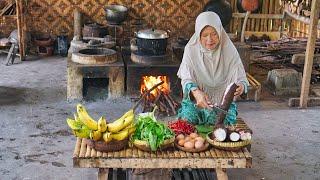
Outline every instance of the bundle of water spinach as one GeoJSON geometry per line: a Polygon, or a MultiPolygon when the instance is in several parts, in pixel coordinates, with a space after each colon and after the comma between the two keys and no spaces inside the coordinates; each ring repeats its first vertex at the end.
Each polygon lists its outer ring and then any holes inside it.
{"type": "Polygon", "coordinates": [[[137,117],[136,126],[135,124],[136,130],[132,137],[131,141],[138,140],[147,141],[152,151],[156,151],[163,143],[166,140],[174,137],[174,132],[164,124],[160,122],[157,121],[154,115],[154,109],[152,112],[144,113],[139,114],[137,117]]]}

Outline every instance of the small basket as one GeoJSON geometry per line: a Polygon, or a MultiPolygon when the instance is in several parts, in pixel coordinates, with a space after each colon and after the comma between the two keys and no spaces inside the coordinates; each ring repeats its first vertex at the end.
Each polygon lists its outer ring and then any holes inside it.
{"type": "Polygon", "coordinates": [[[113,140],[107,143],[103,141],[97,141],[89,139],[86,139],[86,143],[89,147],[101,152],[108,152],[119,151],[127,147],[129,139],[130,138],[126,138],[126,139],[119,141],[117,141],[113,140]]]}
{"type": "MultiPolygon", "coordinates": [[[[151,151],[151,149],[149,143],[147,141],[139,140],[134,140],[132,143],[134,146],[143,151],[151,151]]],[[[169,139],[168,139],[164,141],[162,145],[158,148],[158,150],[162,150],[166,149],[170,147],[174,147],[173,143],[175,138],[174,137],[169,139]]]]}
{"type": "Polygon", "coordinates": [[[179,145],[177,141],[175,141],[175,146],[179,149],[183,151],[193,153],[197,153],[205,151],[208,149],[210,144],[206,141],[203,147],[204,148],[198,149],[188,149],[184,147],[179,145]]]}
{"type": "Polygon", "coordinates": [[[209,143],[214,147],[218,149],[229,151],[237,151],[241,150],[241,149],[246,147],[251,144],[251,140],[244,140],[246,141],[241,140],[237,142],[221,142],[214,140],[210,138],[212,133],[209,133],[206,138],[209,143]]]}

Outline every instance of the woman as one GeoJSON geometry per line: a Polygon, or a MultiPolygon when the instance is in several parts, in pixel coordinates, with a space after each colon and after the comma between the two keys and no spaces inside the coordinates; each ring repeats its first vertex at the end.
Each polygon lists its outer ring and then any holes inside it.
{"type": "MultiPolygon", "coordinates": [[[[196,102],[196,106],[200,109],[211,109],[213,104],[220,104],[226,87],[231,83],[236,83],[238,87],[234,95],[239,96],[247,91],[248,82],[246,78],[246,74],[238,52],[227,35],[217,14],[213,12],[203,12],[197,17],[195,25],[195,32],[186,46],[185,49],[181,65],[177,74],[181,81],[183,90],[185,95],[188,96],[190,91],[196,102]]],[[[237,112],[234,102],[231,107],[233,111],[237,112]]],[[[234,118],[230,120],[231,123],[235,122],[236,116],[236,112],[234,117],[234,118]]],[[[184,116],[180,110],[179,117],[184,116]]],[[[185,109],[184,104],[182,104],[182,111],[185,109]]],[[[207,113],[212,111],[203,110],[207,113]]],[[[188,119],[189,117],[183,117],[188,119]]]]}

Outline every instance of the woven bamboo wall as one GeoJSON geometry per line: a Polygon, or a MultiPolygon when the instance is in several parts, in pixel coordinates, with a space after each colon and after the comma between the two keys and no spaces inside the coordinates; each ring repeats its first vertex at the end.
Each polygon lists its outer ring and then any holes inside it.
{"type": "MultiPolygon", "coordinates": [[[[295,20],[294,19],[291,25],[290,36],[295,37],[308,37],[309,34],[308,33],[309,25],[306,24],[302,22],[295,20]]],[[[320,30],[318,30],[317,37],[320,38],[320,30]]]]}
{"type": "MultiPolygon", "coordinates": [[[[104,7],[110,4],[122,4],[130,8],[130,15],[129,20],[125,24],[132,33],[131,25],[132,19],[144,19],[149,27],[153,26],[161,29],[170,30],[173,37],[180,36],[190,36],[194,30],[194,22],[196,17],[202,10],[204,6],[208,1],[188,0],[181,1],[163,0],[159,1],[149,0],[29,0],[27,6],[29,23],[29,31],[34,32],[50,33],[57,34],[66,33],[71,37],[73,33],[73,9],[78,8],[87,16],[91,18],[94,21],[100,23],[106,23],[104,19],[104,7]]],[[[269,29],[276,30],[280,24],[271,20],[249,20],[247,30],[255,30],[260,31],[269,29]]],[[[264,0],[264,7],[261,13],[280,13],[280,8],[276,0],[264,0]]],[[[239,20],[233,20],[230,24],[230,31],[235,32],[239,22],[239,20]]],[[[229,0],[235,13],[236,11],[236,0],[229,0]]]]}
{"type": "MultiPolygon", "coordinates": [[[[28,27],[28,31],[34,33],[50,33],[55,35],[67,33],[71,39],[73,32],[73,9],[78,8],[88,17],[93,21],[100,23],[106,23],[104,16],[104,7],[110,4],[121,4],[130,8],[130,15],[129,20],[125,22],[127,33],[132,35],[132,33],[135,29],[131,24],[133,19],[144,19],[146,22],[148,27],[155,27],[160,29],[171,30],[171,37],[184,36],[190,36],[194,30],[194,24],[196,16],[201,12],[204,6],[209,0],[200,1],[196,0],[186,0],[182,1],[164,0],[159,1],[151,0],[28,0],[26,6],[25,4],[27,10],[26,15],[28,27]]],[[[249,19],[246,29],[248,31],[277,31],[281,25],[281,20],[261,19],[249,19]]],[[[261,13],[277,14],[281,14],[281,8],[277,0],[263,0],[263,7],[261,13]]],[[[0,28],[2,33],[7,35],[14,29],[16,24],[13,19],[4,21],[3,18],[0,18],[0,28]]],[[[230,24],[230,31],[234,33],[239,30],[243,19],[234,18],[230,24]]],[[[307,32],[306,25],[297,22],[292,24],[294,28],[299,27],[301,32],[307,32]]],[[[236,0],[228,0],[231,4],[234,12],[237,12],[236,4],[236,0]]],[[[292,35],[297,36],[302,34],[293,33],[292,35]]]]}

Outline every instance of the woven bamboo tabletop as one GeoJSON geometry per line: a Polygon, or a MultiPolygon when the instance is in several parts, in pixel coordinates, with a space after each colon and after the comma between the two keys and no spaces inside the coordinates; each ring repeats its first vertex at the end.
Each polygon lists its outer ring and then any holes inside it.
{"type": "MultiPolygon", "coordinates": [[[[78,138],[75,147],[73,155],[73,161],[74,167],[89,168],[251,168],[252,162],[252,156],[246,147],[236,152],[220,150],[210,147],[207,151],[199,153],[189,153],[173,148],[163,151],[149,152],[145,152],[133,147],[133,148],[128,147],[124,150],[113,152],[103,153],[89,147],[84,139],[78,138]]],[[[245,123],[239,118],[236,128],[249,129],[245,123]]]]}

